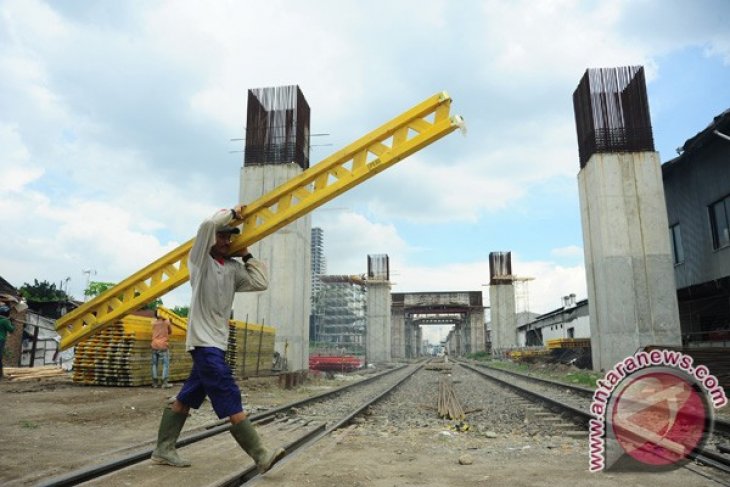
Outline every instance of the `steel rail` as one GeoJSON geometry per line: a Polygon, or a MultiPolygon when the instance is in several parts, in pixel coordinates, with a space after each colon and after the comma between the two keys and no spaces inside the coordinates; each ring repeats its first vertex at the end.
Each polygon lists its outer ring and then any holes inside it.
{"type": "MultiPolygon", "coordinates": [[[[490,375],[477,368],[465,363],[458,364],[490,380],[492,380],[513,390],[523,396],[527,396],[532,401],[545,403],[552,407],[557,409],[562,412],[571,413],[573,421],[585,427],[594,416],[588,412],[535,392],[521,387],[490,375]]],[[[700,462],[717,469],[725,473],[730,473],[730,459],[713,452],[706,449],[696,449],[688,455],[689,458],[700,462]]]]}
{"type": "MultiPolygon", "coordinates": [[[[494,367],[484,364],[476,364],[478,367],[505,373],[510,375],[539,383],[543,383],[569,389],[574,392],[592,396],[596,390],[590,388],[567,383],[555,380],[529,375],[514,371],[494,367]]],[[[713,432],[730,437],[730,421],[718,418],[715,418],[713,424],[713,432]]],[[[466,362],[455,361],[461,364],[466,362]]]]}
{"type": "MultiPolygon", "coordinates": [[[[118,459],[88,467],[81,468],[53,478],[44,483],[38,484],[38,487],[68,487],[77,485],[149,459],[153,450],[145,444],[134,448],[141,448],[141,450],[118,459]]],[[[403,369],[407,365],[402,365],[359,381],[297,401],[260,413],[248,416],[253,423],[261,423],[274,416],[295,407],[313,403],[340,393],[351,388],[364,385],[403,369]]],[[[213,436],[226,432],[230,429],[230,424],[226,420],[224,423],[202,431],[188,435],[178,440],[175,447],[180,448],[206,439],[213,436]]]]}
{"type": "MultiPolygon", "coordinates": [[[[334,423],[330,426],[306,434],[286,446],[287,456],[276,466],[279,467],[291,460],[321,439],[347,424],[369,407],[386,397],[417,372],[422,369],[425,363],[421,363],[396,383],[378,395],[362,404],[334,423]]],[[[236,474],[233,474],[220,481],[210,484],[206,487],[239,487],[256,478],[259,477],[255,464],[236,474]]]]}

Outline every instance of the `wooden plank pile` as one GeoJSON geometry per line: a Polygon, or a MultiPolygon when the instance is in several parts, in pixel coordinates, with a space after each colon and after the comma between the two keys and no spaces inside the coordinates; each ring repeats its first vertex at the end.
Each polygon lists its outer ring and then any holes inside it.
{"type": "Polygon", "coordinates": [[[437,409],[439,417],[454,420],[463,420],[465,417],[465,413],[461,405],[456,396],[451,378],[448,374],[443,374],[439,377],[438,392],[438,400],[437,409]]]}
{"type": "Polygon", "coordinates": [[[38,381],[42,379],[59,377],[64,378],[68,377],[68,373],[56,365],[47,365],[49,366],[33,367],[4,367],[3,372],[4,373],[3,380],[19,382],[32,381],[38,381]]]}
{"type": "Polygon", "coordinates": [[[253,323],[247,323],[230,319],[228,348],[226,355],[226,360],[232,368],[235,377],[241,378],[271,374],[274,353],[275,333],[275,328],[253,323]]]}
{"type": "MultiPolygon", "coordinates": [[[[151,372],[151,360],[152,318],[140,316],[131,315],[122,319],[120,323],[112,325],[78,344],[75,349],[73,373],[73,382],[91,385],[120,386],[135,386],[150,385],[152,381],[151,372]]],[[[186,379],[192,367],[192,359],[185,349],[185,332],[177,327],[172,327],[172,333],[169,340],[170,360],[169,381],[180,381],[186,379]]],[[[161,374],[161,364],[158,364],[158,374],[161,374]]]]}

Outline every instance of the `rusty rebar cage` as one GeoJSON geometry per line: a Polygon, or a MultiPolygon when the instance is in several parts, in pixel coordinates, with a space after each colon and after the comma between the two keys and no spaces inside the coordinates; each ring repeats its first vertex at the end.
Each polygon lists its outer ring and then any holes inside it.
{"type": "Polygon", "coordinates": [[[248,90],[248,101],[244,161],[244,165],[297,163],[303,169],[309,168],[310,108],[299,87],[295,85],[254,89],[248,90]]]}
{"type": "Polygon", "coordinates": [[[643,66],[631,66],[627,67],[587,69],[573,95],[573,100],[579,150],[580,166],[582,169],[593,154],[604,153],[654,151],[654,144],[649,109],[644,70],[643,66]]]}
{"type": "Polygon", "coordinates": [[[490,279],[490,285],[499,284],[511,283],[513,279],[511,264],[511,252],[490,252],[489,257],[490,279]]]}
{"type": "Polygon", "coordinates": [[[368,274],[368,279],[375,280],[382,280],[389,281],[389,256],[386,254],[370,254],[367,256],[368,274]]]}

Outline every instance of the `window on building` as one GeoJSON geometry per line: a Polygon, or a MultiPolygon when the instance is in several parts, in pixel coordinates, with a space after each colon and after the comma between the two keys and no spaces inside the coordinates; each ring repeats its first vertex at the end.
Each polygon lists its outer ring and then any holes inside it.
{"type": "Polygon", "coordinates": [[[710,224],[714,249],[718,249],[723,247],[730,246],[730,196],[724,197],[724,199],[710,205],[709,210],[710,224]]]}
{"type": "Polygon", "coordinates": [[[575,338],[575,332],[574,327],[571,327],[567,329],[567,332],[568,338],[575,338]]]}
{"type": "Polygon", "coordinates": [[[670,227],[670,240],[672,249],[673,259],[674,264],[680,264],[684,262],[684,252],[681,235],[680,226],[678,223],[670,227]]]}

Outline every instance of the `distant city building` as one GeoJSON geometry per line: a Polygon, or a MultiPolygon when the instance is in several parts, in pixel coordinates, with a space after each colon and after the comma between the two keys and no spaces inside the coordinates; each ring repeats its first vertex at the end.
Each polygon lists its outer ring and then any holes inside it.
{"type": "Polygon", "coordinates": [[[318,227],[313,227],[311,230],[311,244],[312,296],[313,303],[322,286],[321,285],[320,276],[325,275],[327,271],[326,260],[324,253],[324,247],[323,230],[318,227]]]}

